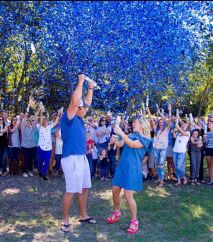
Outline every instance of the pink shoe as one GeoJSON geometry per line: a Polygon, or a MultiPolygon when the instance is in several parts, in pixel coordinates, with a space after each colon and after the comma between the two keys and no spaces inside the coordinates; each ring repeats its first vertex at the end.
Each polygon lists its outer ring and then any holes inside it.
{"type": "Polygon", "coordinates": [[[128,234],[135,234],[138,230],[139,223],[138,220],[134,219],[136,220],[131,220],[129,228],[127,230],[128,234]]]}
{"type": "Polygon", "coordinates": [[[120,211],[114,211],[112,215],[113,216],[108,217],[107,220],[108,223],[111,224],[118,222],[121,214],[120,211]]]}

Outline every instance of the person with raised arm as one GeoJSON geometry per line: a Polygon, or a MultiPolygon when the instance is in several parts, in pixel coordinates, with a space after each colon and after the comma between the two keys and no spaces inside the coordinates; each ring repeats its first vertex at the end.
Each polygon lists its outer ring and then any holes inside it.
{"type": "Polygon", "coordinates": [[[29,113],[27,112],[22,119],[21,126],[21,138],[22,136],[21,143],[21,147],[23,154],[24,158],[23,177],[33,176],[32,170],[33,168],[33,162],[34,154],[36,149],[36,145],[34,137],[34,135],[37,123],[32,121],[29,116],[29,113]]]}
{"type": "Polygon", "coordinates": [[[188,183],[187,182],[185,167],[185,157],[187,149],[187,145],[190,138],[189,125],[190,124],[182,122],[181,127],[179,126],[178,119],[177,120],[175,126],[175,128],[173,132],[173,136],[176,140],[175,139],[175,144],[173,150],[173,157],[176,175],[177,181],[178,182],[174,185],[178,186],[181,185],[181,179],[183,179],[183,183],[184,185],[188,183]]]}
{"type": "Polygon", "coordinates": [[[153,142],[154,144],[154,138],[156,127],[155,122],[150,111],[148,107],[146,107],[146,111],[149,117],[150,121],[150,125],[151,131],[150,129],[151,140],[148,151],[148,167],[149,173],[148,178],[155,179],[156,177],[156,159],[154,153],[153,142]]]}
{"type": "Polygon", "coordinates": [[[154,146],[154,154],[156,158],[157,168],[157,172],[159,180],[159,184],[158,185],[159,187],[163,187],[164,183],[165,167],[164,169],[166,159],[168,144],[168,135],[170,130],[171,118],[171,104],[168,104],[168,107],[169,115],[167,123],[166,122],[165,118],[161,117],[158,121],[158,124],[156,128],[155,129],[155,134],[153,148],[154,146]]]}
{"type": "Polygon", "coordinates": [[[51,133],[51,129],[57,125],[59,120],[59,114],[54,122],[50,124],[47,122],[49,121],[47,116],[44,116],[42,112],[41,111],[40,120],[39,131],[38,150],[38,164],[39,176],[43,178],[43,180],[48,180],[48,178],[46,176],[50,161],[52,149],[52,142],[51,133]]]}
{"type": "Polygon", "coordinates": [[[89,86],[86,98],[82,100],[82,91],[85,78],[85,74],[79,74],[77,86],[71,98],[69,106],[67,110],[64,114],[61,119],[61,131],[63,143],[62,156],[61,163],[65,178],[66,187],[66,191],[63,198],[63,219],[61,225],[61,231],[66,232],[70,232],[69,216],[69,212],[71,207],[73,203],[74,196],[77,192],[78,196],[78,202],[80,213],[80,217],[79,222],[86,222],[91,224],[95,224],[96,222],[92,217],[88,216],[87,211],[87,205],[88,191],[91,186],[91,180],[89,164],[86,155],[87,150],[86,139],[86,130],[85,125],[83,119],[86,113],[92,102],[94,84],[90,82],[88,85],[89,86]]]}
{"type": "Polygon", "coordinates": [[[20,120],[18,120],[18,117],[14,117],[13,116],[12,121],[8,128],[8,139],[9,157],[9,173],[10,175],[15,174],[13,175],[18,175],[19,171],[19,161],[21,138],[20,120]]]}

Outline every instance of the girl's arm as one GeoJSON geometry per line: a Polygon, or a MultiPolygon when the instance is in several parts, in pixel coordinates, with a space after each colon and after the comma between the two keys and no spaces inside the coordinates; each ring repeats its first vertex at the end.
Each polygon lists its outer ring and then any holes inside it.
{"type": "Polygon", "coordinates": [[[42,127],[43,119],[43,114],[44,113],[40,112],[39,121],[39,127],[41,128],[42,127]]]}
{"type": "Polygon", "coordinates": [[[177,138],[176,131],[178,130],[174,129],[173,132],[173,138],[176,139],[177,138]]]}
{"type": "Polygon", "coordinates": [[[59,129],[56,129],[55,136],[55,138],[58,138],[59,136],[59,129]]]}
{"type": "Polygon", "coordinates": [[[190,136],[189,132],[185,131],[180,128],[178,124],[177,123],[176,127],[179,132],[183,135],[186,136],[190,136]]]}
{"type": "Polygon", "coordinates": [[[151,125],[154,130],[156,130],[156,126],[151,113],[148,107],[146,107],[146,110],[150,119],[151,125]]]}
{"type": "Polygon", "coordinates": [[[60,116],[59,114],[58,114],[55,121],[54,120],[53,127],[54,127],[58,124],[60,116]]]}
{"type": "Polygon", "coordinates": [[[169,132],[171,125],[171,104],[168,104],[169,118],[168,117],[167,129],[169,132]]]}
{"type": "Polygon", "coordinates": [[[128,138],[128,137],[119,127],[115,127],[114,132],[115,130],[115,133],[119,134],[122,138],[125,143],[131,148],[141,148],[145,146],[138,140],[134,141],[128,138]]]}
{"type": "Polygon", "coordinates": [[[199,126],[194,122],[191,122],[190,120],[190,126],[195,128],[196,129],[201,130],[201,127],[199,126]]]}

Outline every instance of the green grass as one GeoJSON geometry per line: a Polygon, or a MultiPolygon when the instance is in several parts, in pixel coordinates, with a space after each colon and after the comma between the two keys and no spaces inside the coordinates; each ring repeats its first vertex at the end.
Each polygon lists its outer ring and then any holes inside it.
{"type": "Polygon", "coordinates": [[[106,217],[111,214],[112,208],[111,183],[106,181],[94,181],[89,196],[88,210],[90,215],[94,217],[98,223],[97,225],[83,224],[78,223],[78,209],[76,199],[71,212],[71,222],[72,226],[70,234],[66,235],[59,231],[61,218],[61,202],[64,190],[64,180],[61,178],[56,178],[50,177],[49,181],[45,182],[37,177],[29,178],[15,177],[1,177],[0,198],[0,241],[72,241],[92,242],[97,241],[110,241],[114,242],[137,241],[141,242],[146,241],[157,241],[155,242],[167,241],[186,242],[184,241],[202,242],[213,241],[213,193],[212,186],[202,185],[193,187],[189,185],[178,187],[173,186],[172,182],[166,182],[165,188],[157,188],[155,184],[151,181],[144,183],[144,191],[135,195],[138,207],[138,217],[140,224],[140,231],[135,235],[128,235],[126,231],[130,219],[128,207],[127,208],[122,192],[122,217],[119,223],[111,225],[106,224],[106,217]]]}

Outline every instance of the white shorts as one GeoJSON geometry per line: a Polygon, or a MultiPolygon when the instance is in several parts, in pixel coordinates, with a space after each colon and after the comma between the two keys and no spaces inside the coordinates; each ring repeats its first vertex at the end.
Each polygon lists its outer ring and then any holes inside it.
{"type": "Polygon", "coordinates": [[[61,159],[61,163],[65,178],[66,188],[66,192],[73,193],[82,193],[82,189],[85,188],[91,188],[91,178],[89,164],[86,155],[71,155],[69,156],[61,159]]]}

